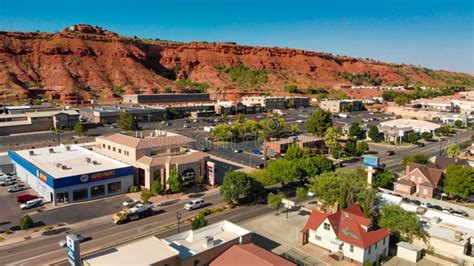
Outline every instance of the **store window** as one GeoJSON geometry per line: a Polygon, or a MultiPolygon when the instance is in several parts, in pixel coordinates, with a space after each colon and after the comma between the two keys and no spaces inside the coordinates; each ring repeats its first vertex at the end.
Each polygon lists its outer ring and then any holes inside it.
{"type": "Polygon", "coordinates": [[[96,197],[100,196],[105,195],[105,185],[97,185],[99,186],[95,186],[91,187],[91,197],[96,197]]]}
{"type": "Polygon", "coordinates": [[[109,194],[114,193],[121,192],[121,182],[116,182],[112,183],[109,183],[108,186],[108,192],[109,194]]]}
{"type": "Polygon", "coordinates": [[[87,188],[83,188],[83,189],[74,190],[73,193],[73,201],[78,201],[83,200],[88,198],[88,190],[87,188]]]}

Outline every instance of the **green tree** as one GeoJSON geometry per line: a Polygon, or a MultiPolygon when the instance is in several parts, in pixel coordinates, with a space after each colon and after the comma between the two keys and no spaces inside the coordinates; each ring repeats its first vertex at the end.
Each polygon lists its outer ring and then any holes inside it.
{"type": "Polygon", "coordinates": [[[448,166],[445,176],[443,190],[449,195],[463,199],[466,199],[470,195],[474,194],[474,168],[467,166],[463,166],[452,164],[448,166]]]}
{"type": "Polygon", "coordinates": [[[270,138],[279,137],[283,131],[286,127],[286,123],[285,119],[277,116],[278,117],[271,117],[264,119],[260,121],[259,126],[261,130],[261,134],[262,138],[266,140],[270,138]]]}
{"type": "Polygon", "coordinates": [[[331,151],[340,146],[339,139],[339,131],[338,129],[333,127],[329,127],[328,129],[327,127],[325,138],[325,144],[328,148],[328,153],[331,154],[331,151]]]}
{"type": "Polygon", "coordinates": [[[375,214],[375,209],[376,203],[379,198],[377,195],[377,190],[375,189],[366,189],[366,193],[362,198],[361,196],[360,202],[359,202],[362,209],[365,217],[369,218],[373,217],[374,212],[375,214]]]}
{"type": "Polygon", "coordinates": [[[241,113],[240,112],[237,116],[237,119],[240,123],[244,123],[245,121],[245,115],[241,113]]]}
{"type": "Polygon", "coordinates": [[[332,127],[332,120],[331,113],[325,111],[321,109],[316,109],[318,110],[314,111],[309,119],[306,124],[306,129],[308,133],[314,134],[320,137],[324,136],[328,128],[332,127]]]}
{"type": "Polygon", "coordinates": [[[214,138],[218,140],[222,140],[222,141],[231,139],[232,135],[231,129],[232,129],[230,125],[226,124],[219,124],[212,128],[212,129],[210,133],[214,138]]]}
{"type": "Polygon", "coordinates": [[[353,122],[349,128],[348,133],[349,136],[354,137],[358,139],[360,139],[362,135],[362,130],[358,122],[353,122]]]}
{"type": "Polygon", "coordinates": [[[403,158],[403,165],[406,166],[410,163],[422,164],[426,164],[428,162],[428,158],[426,155],[422,154],[411,154],[413,155],[408,155],[403,158]]]}
{"type": "Polygon", "coordinates": [[[297,197],[298,201],[301,201],[306,198],[306,197],[308,193],[306,188],[304,187],[297,187],[296,192],[295,190],[296,199],[297,197]]]}
{"type": "Polygon", "coordinates": [[[274,177],[280,182],[284,184],[287,184],[300,178],[302,177],[296,173],[296,166],[292,161],[286,160],[273,160],[268,163],[267,168],[274,177]]]}
{"type": "Polygon", "coordinates": [[[433,136],[434,135],[430,132],[424,132],[421,134],[421,138],[425,140],[431,140],[433,136]]]}
{"type": "Polygon", "coordinates": [[[288,109],[292,109],[296,108],[296,105],[293,99],[292,99],[288,101],[286,106],[288,109]]]}
{"type": "Polygon", "coordinates": [[[198,229],[206,226],[208,222],[207,221],[204,214],[203,213],[199,213],[199,214],[195,216],[191,223],[192,229],[192,230],[196,230],[198,229]]]}
{"type": "Polygon", "coordinates": [[[244,126],[244,131],[248,134],[250,134],[254,136],[257,136],[258,132],[259,129],[258,124],[255,120],[246,120],[244,123],[243,128],[244,126]]]}
{"type": "Polygon", "coordinates": [[[373,177],[373,179],[372,183],[374,188],[380,188],[378,187],[386,188],[390,188],[392,183],[393,183],[393,173],[387,168],[386,168],[382,171],[380,171],[376,173],[373,177]]]}
{"type": "Polygon", "coordinates": [[[123,111],[122,113],[121,111],[117,122],[118,127],[126,131],[133,131],[138,129],[138,125],[136,119],[126,111],[123,111]]]}
{"type": "Polygon", "coordinates": [[[122,87],[118,86],[114,86],[112,90],[113,92],[116,96],[120,96],[124,93],[124,89],[122,87]]]}
{"type": "Polygon", "coordinates": [[[29,215],[28,216],[27,214],[20,218],[20,224],[19,224],[21,229],[26,231],[32,227],[33,227],[34,223],[32,219],[29,215]]]}
{"type": "Polygon", "coordinates": [[[378,142],[379,138],[379,131],[377,126],[375,125],[371,125],[369,128],[368,132],[367,134],[369,138],[373,141],[378,142]]]}
{"type": "Polygon", "coordinates": [[[346,144],[344,150],[346,152],[354,156],[360,156],[359,151],[357,147],[357,140],[354,138],[349,138],[348,140],[347,138],[346,144]]]}
{"type": "Polygon", "coordinates": [[[463,126],[463,122],[460,120],[456,120],[454,123],[454,124],[457,128],[461,128],[463,126]]]}
{"type": "Polygon", "coordinates": [[[140,196],[142,201],[144,202],[148,202],[148,201],[151,197],[152,195],[149,189],[145,188],[142,188],[140,196]]]}
{"type": "Polygon", "coordinates": [[[418,134],[414,132],[410,132],[409,134],[408,132],[407,139],[409,143],[414,144],[419,140],[419,136],[418,134]]]}
{"type": "Polygon", "coordinates": [[[441,126],[439,130],[440,133],[444,136],[446,136],[450,134],[451,132],[451,126],[449,125],[443,125],[445,126],[441,126]]]}
{"type": "Polygon", "coordinates": [[[161,184],[160,180],[154,180],[151,186],[151,191],[150,189],[151,194],[155,196],[161,194],[162,190],[161,184]]]}
{"type": "Polygon", "coordinates": [[[270,208],[275,208],[277,213],[278,213],[279,209],[282,204],[282,199],[286,197],[285,196],[282,192],[278,192],[277,195],[271,192],[268,194],[267,203],[270,208]]]}
{"type": "Polygon", "coordinates": [[[244,133],[244,128],[241,123],[236,121],[237,122],[232,123],[231,127],[230,128],[231,133],[232,137],[232,139],[240,139],[243,135],[245,132],[244,133]]]}
{"type": "Polygon", "coordinates": [[[309,154],[306,150],[302,149],[298,146],[295,144],[291,144],[288,148],[285,154],[285,159],[287,160],[300,159],[309,155],[309,154]]]}
{"type": "Polygon", "coordinates": [[[276,180],[276,177],[272,175],[269,169],[265,168],[263,169],[257,169],[252,171],[248,173],[248,175],[263,186],[270,186],[278,183],[279,182],[277,178],[276,180]]]}
{"type": "Polygon", "coordinates": [[[77,135],[82,136],[86,133],[87,129],[86,128],[83,124],[79,123],[76,123],[74,127],[74,130],[77,135]]]}
{"type": "Polygon", "coordinates": [[[322,173],[334,171],[334,166],[333,161],[321,155],[315,155],[317,156],[313,156],[299,160],[296,161],[303,170],[308,177],[313,177],[318,175],[322,173]]]}
{"type": "Polygon", "coordinates": [[[230,204],[238,200],[241,196],[245,196],[249,195],[253,191],[252,187],[253,183],[251,178],[246,174],[242,172],[234,171],[230,171],[232,172],[227,172],[224,176],[223,184],[220,189],[220,193],[228,204],[230,204]]]}
{"type": "Polygon", "coordinates": [[[288,127],[288,131],[293,134],[297,134],[296,133],[300,132],[300,128],[298,124],[290,124],[288,127]]]}
{"type": "Polygon", "coordinates": [[[224,122],[228,122],[229,121],[228,114],[226,113],[222,113],[222,118],[224,122]]]}
{"type": "Polygon", "coordinates": [[[459,144],[455,143],[456,144],[450,144],[447,150],[448,156],[454,158],[459,156],[461,152],[461,148],[459,144]]]}
{"type": "Polygon", "coordinates": [[[357,146],[358,152],[358,154],[362,155],[369,151],[369,147],[368,142],[364,141],[359,141],[357,146]]]}
{"type": "Polygon", "coordinates": [[[428,238],[428,233],[424,229],[420,223],[415,213],[409,212],[403,209],[399,206],[381,206],[379,222],[378,221],[379,226],[388,229],[391,233],[393,235],[402,241],[412,243],[415,238],[418,238],[422,240],[426,243],[428,238]]]}
{"type": "Polygon", "coordinates": [[[319,177],[310,179],[310,183],[308,186],[309,190],[315,192],[318,199],[329,205],[339,203],[340,208],[345,208],[353,204],[358,202],[367,195],[367,185],[365,173],[360,174],[357,170],[338,169],[334,172],[329,172],[321,174],[319,177]]]}
{"type": "Polygon", "coordinates": [[[182,183],[180,177],[179,179],[179,174],[177,170],[178,169],[172,168],[169,173],[169,177],[167,181],[170,189],[173,193],[177,193],[182,191],[182,183]]]}
{"type": "Polygon", "coordinates": [[[299,93],[299,91],[297,85],[292,85],[294,84],[285,86],[284,90],[289,93],[299,93]]]}

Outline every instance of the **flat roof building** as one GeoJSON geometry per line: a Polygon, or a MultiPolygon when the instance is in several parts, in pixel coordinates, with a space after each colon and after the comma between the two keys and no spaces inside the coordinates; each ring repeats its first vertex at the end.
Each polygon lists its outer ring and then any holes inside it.
{"type": "Polygon", "coordinates": [[[210,94],[206,93],[189,93],[177,94],[172,93],[168,94],[139,94],[123,95],[123,103],[142,104],[153,104],[160,103],[164,104],[180,102],[184,103],[195,102],[206,102],[210,101],[210,94]]]}
{"type": "Polygon", "coordinates": [[[415,132],[418,133],[429,132],[433,133],[438,130],[441,126],[441,125],[427,121],[410,119],[397,119],[393,120],[387,121],[380,123],[380,127],[385,127],[399,129],[411,129],[415,132]]]}
{"type": "Polygon", "coordinates": [[[172,170],[176,169],[184,185],[191,185],[195,183],[197,176],[206,176],[206,162],[210,158],[207,154],[188,148],[196,141],[188,137],[170,132],[156,130],[149,132],[147,136],[134,136],[117,133],[105,136],[100,136],[96,138],[96,151],[104,155],[129,164],[135,168],[135,184],[149,188],[155,179],[161,180],[163,189],[167,187],[167,181],[172,170]]]}
{"type": "Polygon", "coordinates": [[[186,265],[207,265],[222,253],[234,245],[241,244],[250,243],[252,238],[252,233],[244,228],[241,227],[228,221],[221,221],[196,230],[190,230],[162,239],[152,236],[144,239],[120,246],[108,249],[98,253],[85,257],[83,260],[84,265],[115,265],[122,264],[145,265],[166,265],[171,266],[186,265]]]}
{"type": "Polygon", "coordinates": [[[321,109],[333,113],[347,112],[362,111],[364,107],[363,101],[361,100],[356,100],[347,99],[343,100],[327,100],[321,101],[319,105],[321,109]]]}
{"type": "Polygon", "coordinates": [[[26,183],[46,200],[55,204],[74,202],[114,195],[127,192],[133,181],[133,168],[129,165],[102,155],[77,145],[62,145],[54,147],[49,147],[26,150],[15,151],[9,150],[8,154],[15,166],[18,177],[26,183]]]}
{"type": "Polygon", "coordinates": [[[245,96],[241,98],[241,103],[247,106],[259,105],[263,108],[267,110],[280,109],[286,109],[291,101],[295,108],[306,107],[310,106],[310,101],[309,97],[287,96],[289,97],[269,96],[245,96]]]}
{"type": "Polygon", "coordinates": [[[156,107],[157,108],[145,107],[122,107],[105,106],[101,107],[86,107],[79,109],[81,117],[88,121],[92,123],[100,123],[105,124],[116,123],[119,117],[121,112],[127,112],[138,120],[146,122],[151,121],[156,121],[163,120],[167,112],[166,108],[162,108],[156,107]]]}

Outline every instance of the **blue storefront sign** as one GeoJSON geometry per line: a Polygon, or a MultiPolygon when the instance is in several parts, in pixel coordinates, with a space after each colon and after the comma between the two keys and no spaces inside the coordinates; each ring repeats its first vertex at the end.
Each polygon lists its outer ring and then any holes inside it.
{"type": "Polygon", "coordinates": [[[9,157],[16,163],[21,166],[33,175],[39,179],[45,184],[54,189],[72,186],[81,184],[90,183],[102,180],[111,179],[120,177],[124,176],[133,175],[133,170],[132,166],[128,166],[120,168],[105,171],[95,172],[85,174],[63,177],[59,178],[55,178],[44,171],[38,168],[33,164],[15,152],[10,150],[8,152],[9,157]]]}
{"type": "Polygon", "coordinates": [[[364,166],[373,167],[375,168],[379,166],[379,158],[374,156],[364,156],[364,162],[363,160],[364,166]]]}

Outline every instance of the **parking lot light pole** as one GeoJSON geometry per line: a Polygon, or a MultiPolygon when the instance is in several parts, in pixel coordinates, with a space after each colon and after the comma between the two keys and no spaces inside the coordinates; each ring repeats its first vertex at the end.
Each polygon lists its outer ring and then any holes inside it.
{"type": "Polygon", "coordinates": [[[178,223],[176,224],[178,225],[177,230],[179,234],[180,231],[180,221],[182,214],[180,212],[176,212],[176,216],[177,220],[178,223]]]}

